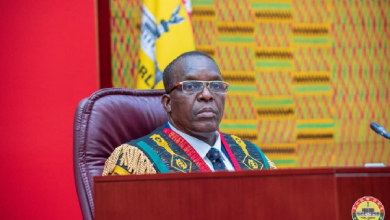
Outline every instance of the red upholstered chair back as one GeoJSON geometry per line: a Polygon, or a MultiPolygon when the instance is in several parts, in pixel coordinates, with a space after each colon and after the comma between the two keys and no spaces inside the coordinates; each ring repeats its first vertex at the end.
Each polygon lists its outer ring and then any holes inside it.
{"type": "Polygon", "coordinates": [[[73,155],[75,182],[81,208],[84,219],[93,219],[94,208],[93,197],[93,176],[101,175],[106,160],[117,146],[129,141],[146,135],[167,121],[167,115],[161,104],[160,99],[165,92],[164,90],[135,90],[116,88],[109,88],[97,91],[88,98],[82,100],[77,107],[74,120],[73,147],[73,155]]]}

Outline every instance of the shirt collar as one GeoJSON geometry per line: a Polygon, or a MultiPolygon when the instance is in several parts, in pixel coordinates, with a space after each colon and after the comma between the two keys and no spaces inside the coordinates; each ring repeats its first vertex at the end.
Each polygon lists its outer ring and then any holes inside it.
{"type": "Polygon", "coordinates": [[[203,159],[204,157],[205,159],[206,155],[211,148],[212,147],[218,149],[221,153],[221,139],[219,134],[220,133],[216,131],[217,138],[213,146],[211,146],[203,141],[198,139],[183,132],[182,132],[176,128],[171,124],[168,122],[169,127],[175,132],[177,133],[187,141],[197,152],[203,159]]]}

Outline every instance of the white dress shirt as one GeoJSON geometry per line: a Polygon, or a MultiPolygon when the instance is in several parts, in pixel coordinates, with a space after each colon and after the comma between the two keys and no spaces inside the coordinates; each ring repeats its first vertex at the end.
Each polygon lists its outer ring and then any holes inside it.
{"type": "Polygon", "coordinates": [[[221,158],[226,167],[228,171],[233,171],[235,170],[232,164],[228,158],[221,149],[222,145],[221,143],[221,139],[219,133],[216,131],[217,138],[213,146],[208,145],[208,144],[203,141],[184,133],[175,128],[173,125],[168,122],[169,125],[172,130],[177,133],[187,141],[197,152],[200,156],[206,163],[213,172],[214,170],[212,163],[206,155],[211,148],[211,147],[215,148],[220,151],[222,156],[221,158]]]}

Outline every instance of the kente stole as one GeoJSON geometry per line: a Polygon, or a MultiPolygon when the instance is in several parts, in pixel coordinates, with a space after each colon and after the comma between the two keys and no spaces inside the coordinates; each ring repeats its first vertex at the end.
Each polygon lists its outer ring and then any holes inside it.
{"type": "MultiPolygon", "coordinates": [[[[211,171],[209,167],[192,146],[182,137],[168,127],[163,126],[158,128],[150,134],[135,140],[128,142],[127,144],[137,147],[145,153],[145,154],[153,164],[157,172],[163,173],[176,172],[187,172],[200,171],[204,172],[211,171]]],[[[269,169],[269,164],[261,150],[257,146],[250,142],[228,134],[220,133],[222,144],[226,151],[236,171],[237,170],[254,170],[269,169]]]]}

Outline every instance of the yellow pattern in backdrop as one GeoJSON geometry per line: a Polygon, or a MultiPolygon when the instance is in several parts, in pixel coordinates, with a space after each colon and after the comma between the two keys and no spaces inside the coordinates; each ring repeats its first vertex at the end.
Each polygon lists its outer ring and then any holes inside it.
{"type": "MultiPolygon", "coordinates": [[[[194,28],[195,48],[212,56],[220,67],[223,77],[230,85],[226,98],[224,118],[220,127],[222,131],[256,143],[278,168],[293,167],[343,166],[359,166],[374,162],[390,164],[390,142],[379,136],[369,129],[369,124],[375,121],[390,130],[390,46],[388,42],[390,38],[390,1],[374,0],[192,0],[192,24],[194,28]]],[[[110,0],[112,17],[111,29],[112,43],[113,83],[114,87],[135,88],[137,70],[135,69],[139,54],[139,46],[142,0],[110,0]]],[[[166,13],[172,13],[173,7],[166,13]]]]}
{"type": "Polygon", "coordinates": [[[140,61],[138,67],[138,72],[137,89],[163,89],[164,87],[162,81],[162,73],[165,68],[171,61],[184,52],[191,51],[195,49],[194,41],[191,24],[188,14],[181,0],[145,0],[142,9],[143,11],[141,23],[141,30],[140,43],[141,47],[140,54],[140,61]]]}

